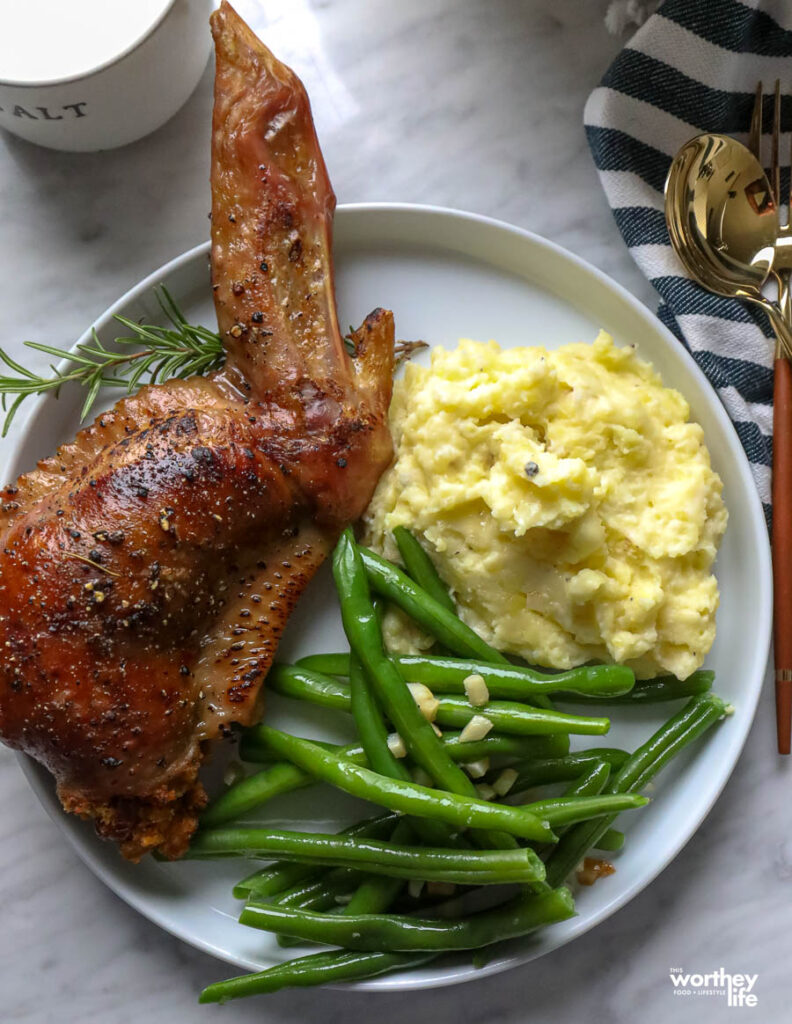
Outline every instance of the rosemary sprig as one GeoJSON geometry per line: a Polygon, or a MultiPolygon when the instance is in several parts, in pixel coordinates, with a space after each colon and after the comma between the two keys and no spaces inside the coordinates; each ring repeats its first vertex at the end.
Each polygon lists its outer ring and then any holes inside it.
{"type": "Polygon", "coordinates": [[[94,328],[90,342],[79,345],[74,352],[30,341],[23,343],[27,347],[70,362],[62,371],[51,365],[52,376],[44,377],[24,368],[0,348],[0,361],[16,375],[0,376],[0,403],[6,414],[1,433],[5,436],[21,403],[29,396],[53,391],[57,394],[63,384],[73,382],[88,390],[81,411],[81,420],[85,419],[103,387],[123,388],[130,394],[143,382],[160,383],[172,378],[206,374],[222,366],[225,355],[220,336],[206,328],[189,324],[172,296],[164,285],[155,290],[156,298],[170,326],[140,324],[120,315],[113,316],[131,334],[114,339],[115,349],[105,347],[94,328]],[[7,407],[7,396],[16,396],[7,407]]]}
{"type": "Polygon", "coordinates": [[[398,368],[405,362],[410,360],[415,352],[429,348],[429,344],[422,340],[407,341],[405,340],[397,340],[394,347],[394,369],[398,368]]]}
{"type": "MultiPolygon", "coordinates": [[[[15,375],[0,376],[0,406],[5,413],[1,436],[5,437],[20,405],[27,397],[52,391],[57,395],[62,384],[75,383],[85,388],[87,393],[81,410],[81,421],[87,417],[103,387],[124,388],[129,395],[143,383],[161,383],[173,378],[207,374],[223,365],[225,352],[220,336],[207,328],[190,324],[166,287],[160,284],[153,292],[170,326],[141,324],[116,313],[113,318],[129,331],[131,335],[115,337],[114,348],[105,347],[94,328],[90,342],[78,345],[75,352],[31,341],[23,343],[26,347],[69,362],[62,370],[51,364],[52,377],[41,376],[23,367],[0,348],[0,364],[5,364],[15,375]],[[11,404],[7,404],[7,396],[15,396],[11,404]]],[[[424,341],[399,341],[395,348],[395,366],[399,365],[417,350],[428,347],[424,341]]],[[[344,342],[349,354],[355,356],[354,330],[351,326],[344,342]]]]}

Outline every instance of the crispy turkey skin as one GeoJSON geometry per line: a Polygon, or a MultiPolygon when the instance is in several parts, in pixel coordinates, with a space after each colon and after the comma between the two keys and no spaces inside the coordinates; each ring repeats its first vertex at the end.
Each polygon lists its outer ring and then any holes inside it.
{"type": "Polygon", "coordinates": [[[390,312],[375,309],[354,336],[355,357],[348,357],[336,321],[330,250],[334,198],[313,127],[308,99],[298,78],[270,54],[226,2],[211,17],[217,57],[212,140],[212,286],[227,357],[224,369],[211,376],[144,388],[115,407],[0,495],[0,738],[34,757],[53,773],[64,809],[93,819],[100,834],[117,841],[124,856],[135,860],[154,848],[172,858],[184,853],[206,797],[197,775],[209,743],[235,723],[249,724],[261,713],[261,687],[291,609],[345,525],[360,516],[392,454],[387,419],[392,377],[393,323],[390,312]]]}

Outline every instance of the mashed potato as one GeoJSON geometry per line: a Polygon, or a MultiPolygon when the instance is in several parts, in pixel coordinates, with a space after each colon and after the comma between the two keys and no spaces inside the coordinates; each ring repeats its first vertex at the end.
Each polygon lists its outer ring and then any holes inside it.
{"type": "MultiPolygon", "coordinates": [[[[680,394],[665,387],[651,366],[601,332],[593,344],[571,344],[552,352],[536,347],[501,350],[496,344],[462,340],[455,352],[435,348],[429,369],[411,363],[396,387],[390,415],[397,456],[378,486],[366,517],[368,543],[391,558],[399,559],[389,531],[402,523],[422,540],[457,601],[461,617],[492,645],[542,666],[569,668],[592,659],[629,664],[641,678],[667,672],[683,679],[701,665],[714,640],[718,589],[711,568],[727,519],[719,478],[712,469],[700,426],[688,421],[689,407],[680,394]]],[[[397,650],[426,647],[429,641],[402,618],[389,616],[388,641],[397,650]]]]}

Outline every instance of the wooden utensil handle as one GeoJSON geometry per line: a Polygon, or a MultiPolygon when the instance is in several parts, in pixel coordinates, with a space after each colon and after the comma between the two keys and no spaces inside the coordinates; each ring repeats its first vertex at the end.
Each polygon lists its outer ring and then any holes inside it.
{"type": "Polygon", "coordinates": [[[772,545],[774,586],[774,626],[775,682],[778,750],[780,754],[789,754],[792,735],[792,363],[784,357],[775,359],[774,380],[774,399],[772,489],[773,507],[772,545]]]}

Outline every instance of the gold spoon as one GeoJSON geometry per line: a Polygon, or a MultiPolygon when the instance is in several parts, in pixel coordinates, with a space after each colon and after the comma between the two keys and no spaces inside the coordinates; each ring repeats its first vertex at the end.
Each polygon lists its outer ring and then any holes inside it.
{"type": "Polygon", "coordinates": [[[704,134],[693,139],[682,148],[671,165],[665,187],[665,214],[673,247],[691,276],[706,289],[722,296],[739,299],[759,306],[766,312],[780,345],[788,355],[792,355],[792,328],[785,320],[779,304],[762,295],[762,289],[773,268],[776,241],[779,234],[779,215],[770,183],[756,157],[743,145],[730,137],[714,134],[704,134]]]}

